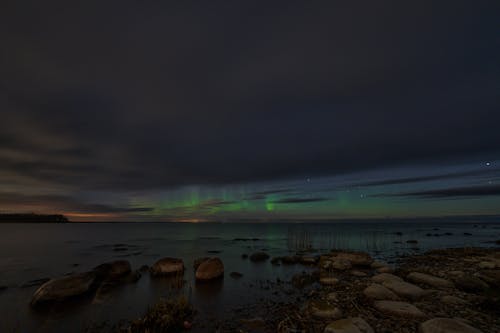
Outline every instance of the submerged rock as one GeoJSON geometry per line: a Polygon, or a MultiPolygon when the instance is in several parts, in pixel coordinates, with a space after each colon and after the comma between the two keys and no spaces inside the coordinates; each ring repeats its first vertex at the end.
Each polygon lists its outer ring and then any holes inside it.
{"type": "Polygon", "coordinates": [[[90,291],[95,287],[96,277],[96,272],[87,272],[89,273],[76,274],[56,279],[52,279],[45,283],[36,290],[33,296],[30,304],[33,306],[37,306],[43,303],[56,302],[63,301],[75,297],[80,296],[90,291]]]}
{"type": "Polygon", "coordinates": [[[481,333],[481,331],[470,326],[458,320],[446,318],[435,318],[420,324],[419,329],[419,333],[481,333]]]}
{"type": "Polygon", "coordinates": [[[193,267],[195,271],[196,273],[196,271],[201,264],[202,263],[207,260],[211,258],[209,257],[201,257],[203,258],[198,258],[194,260],[193,267]]]}
{"type": "Polygon", "coordinates": [[[430,275],[422,273],[415,272],[411,272],[407,277],[408,280],[415,283],[420,283],[425,284],[431,286],[435,288],[450,288],[454,287],[454,284],[450,281],[445,279],[430,275]]]}
{"type": "Polygon", "coordinates": [[[267,253],[263,252],[255,252],[257,253],[253,253],[250,257],[250,260],[254,262],[259,262],[266,261],[270,257],[267,253]]]}
{"type": "Polygon", "coordinates": [[[425,314],[419,309],[413,305],[405,302],[393,301],[381,301],[376,301],[373,306],[379,311],[385,314],[394,316],[410,318],[418,318],[425,317],[425,314]]]}
{"type": "Polygon", "coordinates": [[[159,276],[177,274],[184,272],[184,262],[180,259],[167,257],[159,260],[150,268],[150,272],[152,276],[159,276]]]}
{"type": "Polygon", "coordinates": [[[215,279],[223,277],[224,273],[224,266],[222,261],[218,258],[210,258],[210,259],[203,261],[199,266],[196,271],[195,276],[197,281],[206,281],[215,279]]]}
{"type": "Polygon", "coordinates": [[[334,321],[326,326],[323,333],[374,333],[374,331],[367,322],[360,317],[353,318],[348,318],[334,321]]]}

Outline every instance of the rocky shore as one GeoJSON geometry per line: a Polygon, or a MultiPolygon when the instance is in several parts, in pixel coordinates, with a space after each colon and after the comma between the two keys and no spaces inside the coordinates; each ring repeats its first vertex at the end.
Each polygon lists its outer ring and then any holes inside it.
{"type": "MultiPolygon", "coordinates": [[[[500,249],[490,248],[461,248],[431,251],[423,254],[402,257],[391,265],[375,260],[367,253],[338,250],[319,255],[299,254],[292,256],[270,258],[266,252],[254,253],[240,260],[267,261],[274,265],[304,265],[304,272],[291,277],[288,281],[278,280],[274,281],[266,280],[251,287],[268,290],[273,295],[281,294],[287,296],[278,301],[263,299],[255,305],[236,308],[222,320],[205,322],[185,300],[167,300],[150,308],[144,316],[119,327],[113,327],[112,332],[175,332],[189,330],[200,332],[266,332],[293,333],[297,332],[352,333],[388,332],[451,333],[500,332],[500,249]]],[[[98,266],[92,271],[53,279],[45,283],[34,293],[31,305],[37,309],[57,304],[76,297],[89,296],[96,302],[104,298],[116,286],[137,281],[144,273],[149,273],[152,278],[176,278],[182,280],[185,266],[180,258],[163,258],[150,267],[146,267],[133,271],[128,262],[123,260],[108,263],[98,266]]],[[[224,263],[217,257],[196,259],[193,266],[197,283],[209,284],[225,276],[224,263]]],[[[238,279],[242,277],[241,273],[231,271],[230,278],[238,279]]]]}

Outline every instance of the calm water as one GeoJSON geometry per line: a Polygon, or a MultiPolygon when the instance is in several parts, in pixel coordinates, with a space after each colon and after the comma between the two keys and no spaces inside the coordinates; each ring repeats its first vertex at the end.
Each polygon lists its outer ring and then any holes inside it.
{"type": "Polygon", "coordinates": [[[91,300],[46,313],[33,312],[29,306],[31,296],[37,287],[22,287],[26,282],[37,279],[60,276],[72,272],[84,272],[104,262],[120,259],[129,260],[134,269],[153,264],[156,260],[166,256],[182,258],[186,266],[184,292],[205,317],[222,318],[229,309],[253,303],[262,297],[283,297],[258,288],[250,288],[263,280],[289,280],[294,273],[304,270],[303,266],[272,266],[269,262],[257,264],[241,258],[242,254],[265,249],[272,257],[292,253],[305,243],[310,244],[316,249],[344,248],[367,251],[375,256],[389,261],[397,255],[436,248],[471,246],[495,246],[489,242],[500,239],[500,224],[495,222],[481,223],[426,222],[412,223],[385,223],[273,224],[200,224],[146,223],[100,224],[0,224],[0,285],[9,287],[0,293],[1,332],[82,332],[91,324],[106,321],[112,323],[141,316],[149,304],[171,293],[171,285],[162,279],[151,280],[146,272],[137,283],[124,286],[112,294],[110,298],[98,303],[91,300]],[[222,282],[212,287],[201,287],[194,284],[192,264],[194,259],[205,256],[219,256],[225,264],[226,276],[222,282]],[[228,276],[233,270],[243,273],[244,277],[236,281],[228,276]],[[413,239],[418,240],[418,249],[413,249],[406,241],[413,239]],[[237,238],[257,238],[258,240],[238,241],[237,238]],[[214,255],[208,251],[221,251],[214,255]],[[442,236],[425,236],[430,233],[442,236]]]}

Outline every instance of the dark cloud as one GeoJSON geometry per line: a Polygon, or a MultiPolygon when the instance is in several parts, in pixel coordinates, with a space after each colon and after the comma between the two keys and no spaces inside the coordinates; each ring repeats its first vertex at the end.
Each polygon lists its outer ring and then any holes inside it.
{"type": "Polygon", "coordinates": [[[350,186],[375,186],[394,185],[423,182],[444,180],[455,179],[467,177],[472,176],[485,176],[498,174],[500,171],[500,169],[484,169],[482,170],[476,170],[461,172],[455,172],[435,175],[414,177],[388,179],[377,181],[365,182],[361,183],[357,183],[350,186]]]}
{"type": "Polygon", "coordinates": [[[298,204],[303,203],[318,202],[330,200],[331,199],[326,198],[322,198],[316,197],[318,198],[286,198],[273,201],[273,203],[278,204],[298,204]]]}
{"type": "Polygon", "coordinates": [[[500,82],[498,31],[499,3],[494,1],[422,1],[411,3],[398,1],[324,2],[210,2],[194,5],[187,2],[143,1],[88,1],[70,4],[60,0],[45,2],[30,0],[3,2],[0,14],[0,38],[4,52],[0,53],[0,172],[77,189],[124,190],[159,189],[191,184],[225,184],[308,176],[333,175],[397,164],[451,161],[493,155],[499,152],[500,82]]]}
{"type": "Polygon", "coordinates": [[[431,190],[421,191],[407,192],[392,194],[386,194],[372,195],[375,197],[409,197],[432,198],[445,198],[468,197],[476,197],[495,196],[500,195],[500,185],[485,185],[483,186],[457,187],[431,190]]]}

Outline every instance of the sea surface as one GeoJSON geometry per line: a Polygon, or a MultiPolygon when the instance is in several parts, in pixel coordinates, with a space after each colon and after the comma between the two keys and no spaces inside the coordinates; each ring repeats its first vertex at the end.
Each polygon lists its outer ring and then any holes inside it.
{"type": "Polygon", "coordinates": [[[290,266],[273,266],[270,262],[256,263],[242,258],[242,254],[250,254],[257,251],[266,251],[271,257],[291,254],[312,247],[317,253],[337,248],[367,251],[377,258],[392,262],[399,256],[439,248],[473,246],[497,246],[493,242],[500,239],[500,222],[495,220],[468,222],[448,220],[430,221],[396,221],[384,222],[278,223],[198,223],[79,223],[57,224],[0,224],[0,286],[8,287],[0,291],[0,332],[87,332],[94,326],[122,322],[140,317],[148,307],[162,297],[170,297],[177,287],[162,279],[151,279],[146,272],[137,283],[120,287],[106,299],[97,301],[90,299],[65,305],[62,309],[41,312],[30,309],[29,302],[37,286],[30,286],[30,281],[90,270],[101,263],[121,259],[129,260],[133,269],[152,264],[163,256],[183,258],[186,268],[182,292],[207,319],[221,320],[233,309],[253,304],[264,298],[287,296],[273,294],[264,288],[256,288],[263,281],[290,280],[293,275],[307,269],[300,265],[290,266]],[[217,255],[223,260],[226,274],[223,280],[211,286],[195,284],[192,265],[195,258],[217,255]],[[242,273],[243,278],[233,279],[228,275],[234,271],[242,273]],[[418,240],[417,244],[407,243],[408,240],[418,240]]]}

